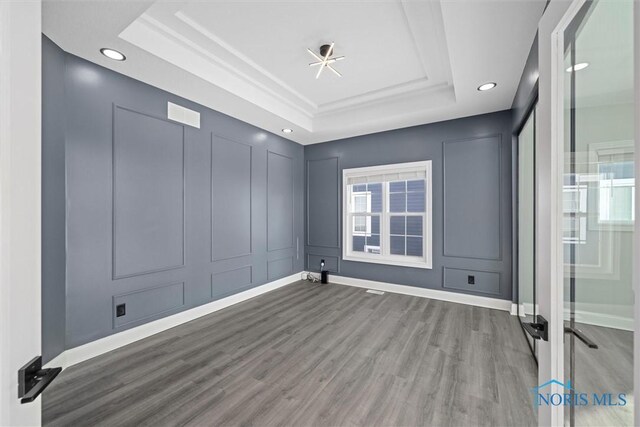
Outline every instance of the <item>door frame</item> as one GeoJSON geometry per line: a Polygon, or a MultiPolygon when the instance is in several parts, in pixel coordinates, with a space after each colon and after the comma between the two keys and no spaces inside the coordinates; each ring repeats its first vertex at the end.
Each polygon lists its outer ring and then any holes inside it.
{"type": "Polygon", "coordinates": [[[41,119],[41,0],[0,0],[0,425],[41,425],[41,398],[29,404],[21,404],[18,395],[18,370],[41,352],[41,119]]]}
{"type": "MultiPolygon", "coordinates": [[[[562,188],[564,164],[564,112],[565,78],[564,61],[565,31],[589,0],[573,0],[551,34],[550,77],[551,96],[550,121],[551,138],[550,187],[550,241],[548,247],[551,258],[548,267],[550,271],[550,290],[548,311],[549,317],[549,339],[548,354],[550,358],[539,371],[539,381],[543,382],[552,379],[564,380],[564,271],[562,233],[562,219],[563,197],[562,188]]],[[[640,394],[636,392],[640,384],[640,266],[636,262],[633,283],[635,298],[634,317],[634,425],[640,425],[640,394]]],[[[638,119],[640,110],[640,77],[635,70],[635,151],[636,189],[640,178],[640,120],[638,119]]],[[[538,407],[539,425],[564,425],[564,406],[545,405],[538,407]]],[[[634,0],[634,69],[640,71],[640,1],[634,0]]],[[[634,223],[634,254],[640,254],[640,220],[634,223]]],[[[552,384],[552,393],[563,393],[558,384],[552,384]]],[[[640,199],[636,197],[636,211],[640,213],[640,199]]]]}

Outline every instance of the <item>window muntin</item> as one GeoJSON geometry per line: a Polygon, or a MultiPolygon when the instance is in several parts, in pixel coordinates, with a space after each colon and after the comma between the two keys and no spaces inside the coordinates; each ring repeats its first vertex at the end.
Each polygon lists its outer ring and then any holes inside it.
{"type": "Polygon", "coordinates": [[[343,170],[344,195],[344,259],[348,260],[425,268],[431,268],[431,161],[343,170]]]}

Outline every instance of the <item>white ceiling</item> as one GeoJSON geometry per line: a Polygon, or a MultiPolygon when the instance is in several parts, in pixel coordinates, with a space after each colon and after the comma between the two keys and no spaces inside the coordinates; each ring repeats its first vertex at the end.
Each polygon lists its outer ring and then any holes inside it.
{"type": "Polygon", "coordinates": [[[293,128],[295,133],[282,135],[303,145],[506,109],[510,108],[546,0],[368,0],[278,1],[268,0],[238,1],[89,1],[50,0],[43,5],[43,30],[46,35],[68,52],[278,134],[282,128],[293,128]],[[318,51],[321,44],[335,42],[335,53],[347,58],[334,64],[344,77],[325,72],[317,81],[307,48],[318,51]],[[99,54],[100,47],[112,47],[126,54],[127,62],[113,62],[99,54]],[[475,88],[487,81],[498,82],[497,89],[479,93],[475,88]]]}

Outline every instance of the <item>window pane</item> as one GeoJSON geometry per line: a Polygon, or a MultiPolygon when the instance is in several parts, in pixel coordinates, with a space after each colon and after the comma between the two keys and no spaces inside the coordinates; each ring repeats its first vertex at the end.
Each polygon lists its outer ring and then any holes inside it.
{"type": "Polygon", "coordinates": [[[370,192],[371,202],[371,212],[382,212],[382,184],[378,183],[373,184],[368,184],[367,191],[370,192]]]}
{"type": "Polygon", "coordinates": [[[390,182],[389,186],[389,190],[391,193],[398,192],[405,192],[406,190],[406,182],[404,181],[399,181],[395,182],[390,182]]]}
{"type": "Polygon", "coordinates": [[[407,256],[422,256],[423,252],[422,237],[407,237],[407,243],[406,241],[407,251],[407,256]]]}
{"type": "Polygon", "coordinates": [[[353,234],[365,234],[367,231],[367,221],[368,217],[364,216],[354,216],[353,219],[353,234]]]}
{"type": "Polygon", "coordinates": [[[406,234],[412,236],[423,236],[423,227],[422,222],[423,218],[416,216],[408,216],[407,219],[407,229],[406,234]]]}
{"type": "Polygon", "coordinates": [[[390,203],[390,207],[389,212],[406,212],[406,193],[392,193],[389,195],[390,203]]]}
{"type": "Polygon", "coordinates": [[[425,186],[425,181],[423,180],[414,180],[412,181],[407,181],[407,190],[408,192],[419,191],[424,192],[425,186]]]}
{"type": "Polygon", "coordinates": [[[367,202],[368,197],[366,193],[364,194],[354,194],[353,199],[353,211],[359,213],[366,212],[368,211],[367,202]]]}
{"type": "Polygon", "coordinates": [[[373,253],[375,253],[379,253],[380,245],[380,235],[378,234],[373,234],[366,238],[366,245],[368,246],[368,250],[369,252],[373,252],[372,249],[374,249],[378,251],[373,253]]]}
{"type": "Polygon", "coordinates": [[[380,234],[380,217],[378,216],[372,216],[371,219],[371,233],[376,234],[380,234]]]}
{"type": "Polygon", "coordinates": [[[365,241],[365,237],[363,236],[353,236],[353,251],[364,252],[365,241]]]}
{"type": "Polygon", "coordinates": [[[366,184],[361,184],[357,185],[353,185],[352,187],[352,191],[355,192],[365,192],[366,190],[366,184]]]}
{"type": "Polygon", "coordinates": [[[390,253],[394,255],[405,255],[405,237],[403,236],[391,236],[390,239],[390,253]]]}
{"type": "Polygon", "coordinates": [[[407,212],[425,212],[425,192],[414,192],[407,194],[407,212]]]}
{"type": "Polygon", "coordinates": [[[405,217],[403,216],[392,216],[390,219],[390,234],[395,235],[405,235],[405,217]]]}

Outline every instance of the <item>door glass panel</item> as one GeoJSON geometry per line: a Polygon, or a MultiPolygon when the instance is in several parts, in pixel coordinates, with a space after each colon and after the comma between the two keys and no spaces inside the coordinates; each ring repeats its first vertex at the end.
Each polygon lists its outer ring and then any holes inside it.
{"type": "MultiPolygon", "coordinates": [[[[534,225],[535,203],[535,180],[534,176],[535,168],[535,108],[527,120],[518,137],[518,313],[521,322],[534,322],[536,312],[535,297],[535,272],[534,263],[535,251],[534,240],[535,230],[534,225]]],[[[536,342],[529,334],[525,334],[532,350],[536,355],[536,342]]]]}
{"type": "Polygon", "coordinates": [[[635,188],[634,173],[633,0],[587,2],[565,34],[565,103],[564,108],[565,154],[563,193],[563,215],[565,346],[565,391],[570,394],[572,400],[564,405],[565,425],[633,425],[633,322],[632,259],[635,188]]]}

